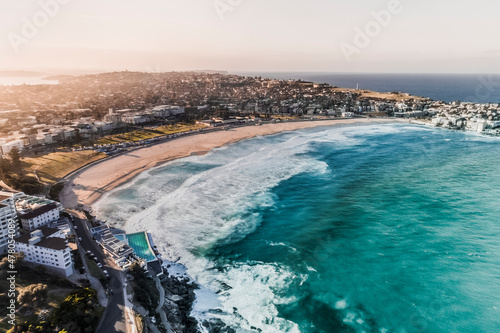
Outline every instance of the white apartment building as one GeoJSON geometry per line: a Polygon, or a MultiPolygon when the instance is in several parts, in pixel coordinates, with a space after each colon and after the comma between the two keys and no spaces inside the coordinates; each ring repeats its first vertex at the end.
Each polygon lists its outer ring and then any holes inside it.
{"type": "Polygon", "coordinates": [[[9,221],[11,220],[15,221],[16,228],[16,232],[15,237],[18,234],[17,219],[15,204],[15,198],[20,195],[24,194],[21,192],[12,192],[0,191],[0,255],[7,253],[7,249],[9,237],[9,221]]]}
{"type": "Polygon", "coordinates": [[[18,216],[21,222],[22,228],[29,231],[36,229],[60,218],[60,213],[63,209],[61,204],[47,199],[36,197],[24,197],[16,202],[18,212],[18,216]]]}
{"type": "Polygon", "coordinates": [[[144,115],[130,115],[126,116],[123,116],[122,118],[123,122],[127,123],[128,124],[137,125],[145,123],[149,121],[150,121],[150,119],[144,115]]]}
{"type": "Polygon", "coordinates": [[[70,248],[65,233],[56,228],[50,228],[44,226],[21,236],[16,239],[16,251],[24,254],[24,259],[29,262],[42,265],[55,272],[66,277],[71,276],[74,272],[74,266],[70,248]]]}
{"type": "Polygon", "coordinates": [[[1,152],[2,155],[6,155],[15,147],[21,152],[23,151],[24,147],[24,141],[22,140],[14,140],[5,143],[5,142],[0,144],[0,148],[1,152]]]}
{"type": "Polygon", "coordinates": [[[184,107],[165,105],[160,105],[162,106],[157,106],[152,109],[152,112],[155,117],[161,118],[165,118],[169,116],[175,116],[173,115],[183,114],[185,111],[184,107]]]}

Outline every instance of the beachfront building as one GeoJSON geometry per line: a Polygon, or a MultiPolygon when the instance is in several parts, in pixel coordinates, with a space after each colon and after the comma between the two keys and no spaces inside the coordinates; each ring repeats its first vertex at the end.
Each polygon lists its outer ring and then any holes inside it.
{"type": "Polygon", "coordinates": [[[130,259],[134,252],[132,248],[128,245],[115,237],[107,226],[98,226],[100,227],[91,228],[90,230],[97,243],[102,247],[104,252],[119,266],[123,268],[127,268],[131,265],[132,261],[130,259]]]}
{"type": "Polygon", "coordinates": [[[16,251],[24,254],[24,259],[29,262],[46,267],[48,269],[65,277],[72,275],[74,271],[73,259],[71,253],[71,249],[66,238],[67,234],[59,229],[55,228],[44,227],[42,227],[22,235],[16,239],[16,251]]]}
{"type": "Polygon", "coordinates": [[[60,203],[41,197],[24,195],[24,196],[18,198],[16,202],[16,206],[21,223],[22,229],[30,231],[39,228],[59,219],[60,217],[60,212],[64,209],[60,203]]]}
{"type": "MultiPolygon", "coordinates": [[[[18,231],[17,222],[17,218],[15,204],[15,198],[20,195],[24,194],[21,192],[15,192],[5,191],[1,190],[0,193],[0,255],[6,254],[7,252],[9,236],[9,221],[14,221],[15,231],[15,236],[17,236],[18,231]]],[[[12,228],[12,223],[10,227],[12,228]]]]}
{"type": "Polygon", "coordinates": [[[117,124],[122,122],[122,114],[118,113],[115,113],[113,109],[111,107],[108,114],[104,116],[104,121],[111,122],[117,124]]]}
{"type": "Polygon", "coordinates": [[[160,105],[162,106],[157,106],[152,109],[152,113],[155,118],[166,118],[170,116],[174,116],[185,113],[185,109],[183,107],[166,105],[160,105]]]}

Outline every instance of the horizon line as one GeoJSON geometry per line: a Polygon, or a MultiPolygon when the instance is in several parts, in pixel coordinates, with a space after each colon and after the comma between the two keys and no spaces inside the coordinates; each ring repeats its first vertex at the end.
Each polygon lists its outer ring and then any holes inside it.
{"type": "MultiPolygon", "coordinates": [[[[329,74],[352,75],[500,75],[500,72],[367,72],[369,71],[355,72],[329,71],[307,71],[295,70],[285,71],[281,70],[277,71],[269,70],[234,70],[212,69],[189,69],[177,70],[155,71],[151,71],[136,69],[129,70],[128,68],[122,69],[78,68],[27,68],[11,69],[0,68],[0,73],[25,72],[67,72],[71,71],[82,72],[90,72],[88,74],[97,74],[123,72],[131,72],[156,74],[178,72],[224,72],[228,74],[241,75],[240,73],[257,74],[329,74]]],[[[43,75],[47,73],[39,73],[43,75]]]]}

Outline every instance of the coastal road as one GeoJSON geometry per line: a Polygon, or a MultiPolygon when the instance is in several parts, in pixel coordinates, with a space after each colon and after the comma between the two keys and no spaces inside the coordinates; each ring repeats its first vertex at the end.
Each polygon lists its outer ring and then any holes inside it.
{"type": "Polygon", "coordinates": [[[112,288],[113,292],[108,299],[108,304],[101,320],[101,322],[96,332],[99,333],[127,333],[127,326],[125,316],[125,303],[123,289],[123,285],[120,271],[105,260],[105,256],[98,244],[93,240],[86,221],[74,216],[73,225],[77,227],[75,231],[77,236],[82,238],[80,245],[84,251],[90,250],[97,258],[99,262],[103,265],[102,269],[107,270],[110,276],[110,280],[108,282],[108,288],[112,288]]]}

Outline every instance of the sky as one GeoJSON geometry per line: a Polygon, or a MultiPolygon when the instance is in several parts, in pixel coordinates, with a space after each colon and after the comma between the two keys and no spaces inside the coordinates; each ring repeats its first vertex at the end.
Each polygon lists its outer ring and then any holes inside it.
{"type": "Polygon", "coordinates": [[[497,34],[500,29],[500,2],[492,0],[458,1],[444,0],[213,0],[1,0],[0,5],[0,70],[82,69],[101,70],[136,70],[154,72],[189,70],[263,71],[286,72],[433,73],[500,73],[500,39],[497,34]]]}

